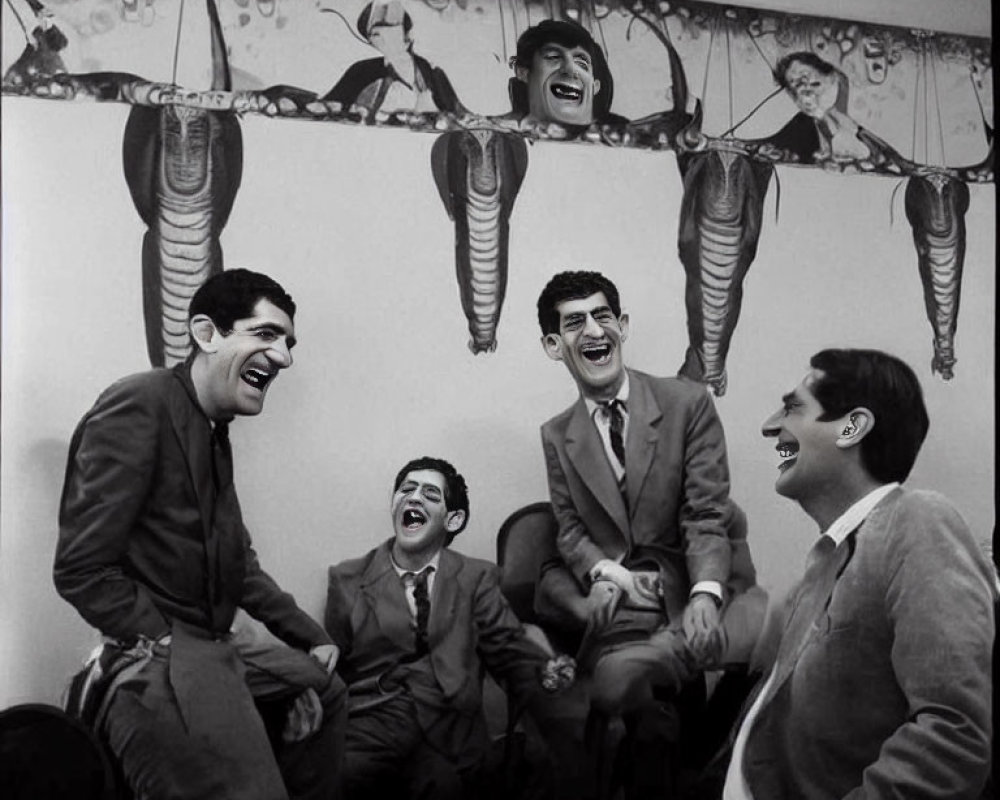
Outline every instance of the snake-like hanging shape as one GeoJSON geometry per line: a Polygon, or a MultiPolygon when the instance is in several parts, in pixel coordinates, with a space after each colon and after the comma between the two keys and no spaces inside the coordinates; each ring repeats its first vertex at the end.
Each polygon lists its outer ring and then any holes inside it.
{"type": "Polygon", "coordinates": [[[687,275],[685,296],[687,313],[689,344],[680,374],[710,385],[716,396],[723,396],[727,387],[726,358],[741,309],[743,281],[756,254],[761,229],[763,202],[773,170],[771,163],[754,160],[737,150],[726,148],[722,142],[712,142],[706,152],[678,155],[678,161],[683,178],[683,190],[678,239],[679,256],[687,275]]]}
{"type": "MultiPolygon", "coordinates": [[[[242,176],[242,136],[235,114],[169,104],[158,108],[133,106],[126,125],[123,144],[123,167],[134,205],[148,228],[143,240],[142,273],[145,328],[148,355],[153,366],[171,366],[185,360],[190,352],[187,318],[188,305],[195,292],[208,277],[224,269],[219,237],[231,210],[242,176]]],[[[230,89],[230,78],[221,27],[214,0],[206,0],[212,27],[213,89],[230,89]]]]}
{"type": "Polygon", "coordinates": [[[434,142],[431,155],[433,176],[446,209],[455,226],[455,261],[462,308],[468,323],[470,336],[468,347],[473,354],[494,352],[497,345],[497,329],[507,286],[508,264],[509,217],[527,169],[528,160],[526,144],[519,135],[486,129],[446,132],[434,142]]]}
{"type": "Polygon", "coordinates": [[[925,175],[914,175],[908,179],[904,196],[906,216],[912,228],[927,315],[933,331],[934,354],[930,369],[946,380],[953,378],[955,361],[954,338],[957,326],[966,243],[965,217],[970,201],[969,187],[962,181],[937,170],[925,175]]]}

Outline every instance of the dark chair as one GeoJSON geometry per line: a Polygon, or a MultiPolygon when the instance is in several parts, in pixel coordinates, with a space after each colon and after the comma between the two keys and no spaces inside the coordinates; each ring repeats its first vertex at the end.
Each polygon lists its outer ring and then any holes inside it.
{"type": "MultiPolygon", "coordinates": [[[[579,644],[579,634],[554,629],[539,619],[535,611],[535,592],[543,568],[546,563],[559,558],[555,543],[557,527],[550,503],[544,501],[529,504],[513,512],[501,525],[497,538],[497,563],[501,569],[501,590],[512,609],[525,626],[528,635],[550,652],[575,655],[579,644]]],[[[582,730],[587,711],[585,694],[578,686],[558,696],[560,724],[567,732],[562,761],[559,770],[560,788],[555,790],[559,796],[584,797],[579,788],[582,779],[577,773],[583,765],[582,730]],[[572,753],[576,736],[580,738],[580,756],[575,763],[567,764],[567,752],[572,753]]],[[[538,734],[532,731],[530,723],[523,724],[520,711],[513,698],[508,697],[504,758],[508,780],[508,796],[519,796],[510,778],[523,755],[516,750],[525,746],[531,747],[533,740],[538,734]]]]}
{"type": "Polygon", "coordinates": [[[6,800],[116,800],[119,795],[113,767],[104,746],[89,728],[57,707],[43,704],[25,704],[11,707],[0,713],[0,785],[6,800]]]}
{"type": "Polygon", "coordinates": [[[501,590],[517,616],[525,623],[538,624],[534,609],[535,590],[543,563],[557,556],[555,545],[556,521],[549,502],[536,502],[523,507],[512,513],[502,524],[497,537],[497,563],[502,570],[501,590]]]}

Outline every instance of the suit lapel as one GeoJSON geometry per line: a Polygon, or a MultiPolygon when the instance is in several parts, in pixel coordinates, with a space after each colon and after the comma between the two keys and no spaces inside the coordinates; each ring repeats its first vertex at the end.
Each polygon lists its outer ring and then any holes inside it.
{"type": "Polygon", "coordinates": [[[438,566],[438,573],[435,577],[430,600],[430,614],[428,622],[428,640],[431,650],[443,639],[451,628],[456,612],[456,605],[459,599],[459,582],[458,575],[462,566],[462,560],[454,553],[446,548],[441,551],[438,566]]]}
{"type": "Polygon", "coordinates": [[[808,570],[785,629],[775,665],[775,675],[764,701],[765,705],[776,694],[794,670],[797,662],[808,645],[815,637],[823,632],[818,623],[829,604],[837,581],[854,553],[857,529],[854,530],[826,557],[817,566],[814,572],[808,570]]]}
{"type": "Polygon", "coordinates": [[[630,386],[628,403],[629,411],[629,425],[626,443],[626,480],[631,516],[634,517],[641,498],[641,494],[654,459],[660,434],[659,425],[663,415],[647,383],[630,370],[629,375],[630,386]]]}
{"type": "Polygon", "coordinates": [[[203,530],[203,535],[207,541],[211,533],[213,490],[211,470],[211,428],[206,418],[200,413],[193,387],[189,383],[183,365],[174,370],[174,378],[180,382],[183,392],[176,391],[171,393],[168,405],[171,422],[183,453],[193,489],[197,498],[203,530]]]}
{"type": "Polygon", "coordinates": [[[415,645],[411,614],[406,599],[403,584],[392,565],[389,554],[389,542],[380,546],[364,573],[361,583],[361,592],[370,614],[383,634],[404,650],[412,650],[415,645]]]}
{"type": "Polygon", "coordinates": [[[629,528],[627,510],[612,469],[608,462],[600,437],[588,413],[586,405],[581,397],[577,401],[566,429],[566,452],[577,473],[597,500],[616,524],[627,540],[629,528]]]}

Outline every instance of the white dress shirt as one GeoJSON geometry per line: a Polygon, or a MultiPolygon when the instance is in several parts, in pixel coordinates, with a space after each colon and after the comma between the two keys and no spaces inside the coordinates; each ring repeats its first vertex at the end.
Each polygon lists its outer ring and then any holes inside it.
{"type": "Polygon", "coordinates": [[[408,574],[416,575],[430,569],[427,579],[428,599],[432,596],[434,582],[439,567],[440,549],[427,564],[417,570],[404,569],[397,564],[390,553],[390,560],[394,569],[404,584],[404,590],[411,617],[415,623],[417,615],[416,601],[414,595],[414,580],[404,578],[408,574]]]}

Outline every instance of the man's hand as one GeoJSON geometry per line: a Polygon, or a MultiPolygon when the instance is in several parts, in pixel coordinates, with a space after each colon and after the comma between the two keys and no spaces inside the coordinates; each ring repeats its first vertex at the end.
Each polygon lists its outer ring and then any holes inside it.
{"type": "Polygon", "coordinates": [[[327,674],[332,674],[336,667],[339,657],[339,647],[335,644],[326,644],[315,646],[309,650],[309,654],[326,670],[327,674]]]}
{"type": "Polygon", "coordinates": [[[622,589],[613,582],[602,578],[593,583],[586,599],[589,620],[588,629],[600,630],[608,626],[611,622],[619,600],[623,593],[622,589]]]}
{"type": "Polygon", "coordinates": [[[307,688],[296,697],[288,712],[282,732],[282,739],[288,743],[301,741],[319,730],[323,717],[323,709],[317,693],[311,688],[307,688]]]}
{"type": "Polygon", "coordinates": [[[721,658],[723,647],[723,634],[720,624],[720,615],[716,601],[709,594],[699,593],[691,598],[683,614],[683,628],[685,636],[692,651],[701,664],[715,664],[721,658]]]}
{"type": "Polygon", "coordinates": [[[634,579],[630,570],[618,563],[610,559],[604,559],[597,563],[598,573],[597,581],[609,581],[613,583],[624,592],[628,594],[634,592],[634,579]]]}

